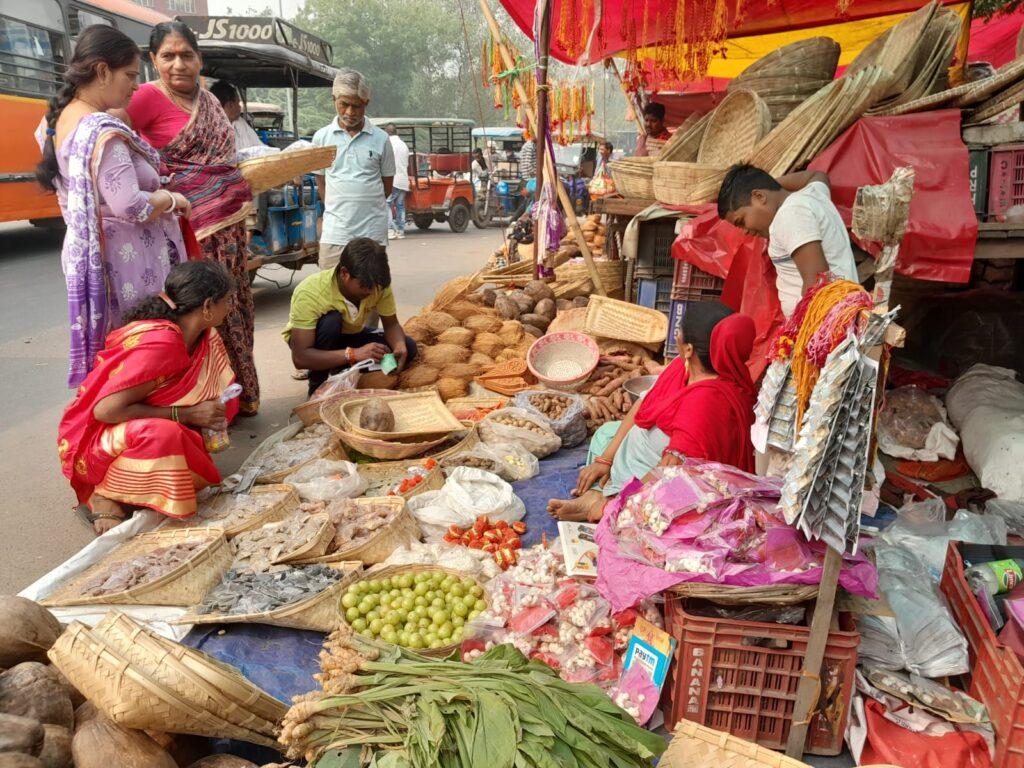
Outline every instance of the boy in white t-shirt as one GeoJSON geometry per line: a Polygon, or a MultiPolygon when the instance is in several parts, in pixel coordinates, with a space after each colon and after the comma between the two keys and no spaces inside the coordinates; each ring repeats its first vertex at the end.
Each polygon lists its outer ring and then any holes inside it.
{"type": "Polygon", "coordinates": [[[729,170],[721,186],[718,198],[718,217],[751,234],[769,239],[768,253],[777,273],[776,284],[783,313],[788,319],[804,294],[824,271],[839,278],[858,282],[856,266],[846,228],[831,198],[827,173],[812,171],[797,172],[775,179],[764,171],[751,165],[736,165],[729,170]]]}

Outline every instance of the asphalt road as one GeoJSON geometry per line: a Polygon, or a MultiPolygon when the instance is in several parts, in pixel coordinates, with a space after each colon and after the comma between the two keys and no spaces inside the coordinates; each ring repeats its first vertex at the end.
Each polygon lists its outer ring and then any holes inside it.
{"type": "MultiPolygon", "coordinates": [[[[19,591],[90,541],[91,534],[72,513],[74,495],[60,471],[55,448],[57,424],[70,394],[65,384],[67,345],[66,296],[59,258],[62,236],[19,224],[0,224],[0,469],[0,594],[19,591]]],[[[267,268],[255,282],[256,328],[255,351],[262,391],[261,413],[255,418],[242,420],[232,431],[232,448],[216,457],[223,473],[233,472],[258,443],[288,422],[291,408],[303,399],[306,384],[290,378],[294,371],[280,333],[287,317],[291,288],[283,285],[293,276],[292,286],[316,268],[311,266],[297,274],[282,268],[267,268]],[[265,277],[283,284],[279,288],[265,277]]],[[[428,231],[409,230],[406,239],[389,243],[390,266],[401,319],[414,315],[444,281],[479,268],[501,241],[500,229],[478,230],[472,227],[462,234],[453,234],[446,225],[436,224],[428,231]]]]}

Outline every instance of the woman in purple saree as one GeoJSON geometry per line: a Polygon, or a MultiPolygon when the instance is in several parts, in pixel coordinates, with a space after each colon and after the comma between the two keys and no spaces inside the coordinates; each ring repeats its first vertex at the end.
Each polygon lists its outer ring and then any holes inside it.
{"type": "Polygon", "coordinates": [[[188,215],[192,207],[184,196],[161,188],[158,154],[124,123],[106,111],[125,107],[137,86],[141,51],[129,37],[112,27],[97,25],[83,29],[64,77],[65,85],[51,103],[36,135],[44,157],[36,172],[41,185],[57,193],[67,229],[62,251],[62,265],[67,284],[70,339],[68,386],[77,387],[91,370],[96,353],[102,349],[108,332],[121,325],[122,314],[142,298],[159,293],[171,267],[186,258],[176,214],[188,215]]]}

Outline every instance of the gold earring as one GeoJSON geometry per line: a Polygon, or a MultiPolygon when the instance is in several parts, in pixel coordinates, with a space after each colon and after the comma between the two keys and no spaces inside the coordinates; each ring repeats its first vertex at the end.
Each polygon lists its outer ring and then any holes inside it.
{"type": "Polygon", "coordinates": [[[212,314],[208,309],[204,308],[203,313],[203,317],[205,321],[208,321],[212,320],[212,314]]]}

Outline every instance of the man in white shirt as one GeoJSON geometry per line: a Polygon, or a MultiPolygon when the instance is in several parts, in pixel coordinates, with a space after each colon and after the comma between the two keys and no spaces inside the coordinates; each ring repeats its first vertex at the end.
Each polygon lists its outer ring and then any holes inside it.
{"type": "Polygon", "coordinates": [[[219,80],[209,90],[219,101],[234,130],[236,139],[236,151],[263,144],[258,135],[245,119],[243,115],[243,109],[240,96],[235,86],[224,80],[219,80]]]}
{"type": "Polygon", "coordinates": [[[410,186],[408,169],[409,165],[410,151],[408,146],[400,137],[394,124],[390,123],[383,128],[388,135],[394,157],[395,169],[392,185],[392,192],[388,199],[389,231],[389,238],[404,239],[404,233],[406,220],[405,199],[410,186]]]}
{"type": "Polygon", "coordinates": [[[828,175],[822,172],[808,171],[793,173],[776,179],[760,169],[750,165],[737,165],[730,169],[721,186],[718,198],[718,214],[720,218],[747,232],[768,239],[768,254],[776,270],[776,286],[784,315],[789,318],[805,292],[814,285],[819,275],[828,272],[837,278],[858,282],[856,266],[846,228],[838,211],[831,200],[828,175]]]}

